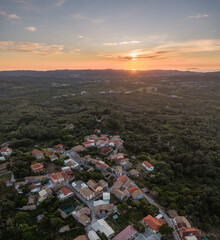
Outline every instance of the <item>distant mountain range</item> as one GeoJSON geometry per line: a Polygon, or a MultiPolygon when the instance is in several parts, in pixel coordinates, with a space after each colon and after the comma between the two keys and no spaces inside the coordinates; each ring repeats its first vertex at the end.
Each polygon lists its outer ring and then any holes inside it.
{"type": "Polygon", "coordinates": [[[0,77],[3,76],[7,77],[14,76],[20,77],[21,76],[43,77],[54,77],[65,78],[69,77],[74,78],[87,78],[108,77],[112,78],[117,77],[126,77],[135,76],[135,75],[139,77],[148,76],[164,76],[185,75],[199,75],[216,76],[220,76],[220,71],[216,72],[205,72],[207,73],[199,72],[186,71],[170,70],[156,70],[140,71],[120,70],[104,69],[106,70],[93,70],[87,69],[89,70],[65,70],[43,71],[29,71],[25,70],[9,71],[0,71],[0,77]]]}

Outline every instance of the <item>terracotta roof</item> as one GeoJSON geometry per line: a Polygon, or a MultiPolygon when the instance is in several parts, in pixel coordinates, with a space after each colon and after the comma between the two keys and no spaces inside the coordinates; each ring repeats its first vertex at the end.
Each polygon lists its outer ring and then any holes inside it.
{"type": "Polygon", "coordinates": [[[123,176],[120,176],[118,180],[123,183],[127,180],[127,177],[125,175],[121,175],[123,176]]]}
{"type": "Polygon", "coordinates": [[[31,168],[33,171],[37,171],[42,169],[43,172],[44,168],[44,164],[42,163],[38,163],[31,165],[31,168]]]}
{"type": "Polygon", "coordinates": [[[163,219],[157,219],[153,217],[150,215],[146,216],[148,217],[143,218],[143,221],[152,229],[157,232],[159,229],[165,222],[163,219]]]}
{"type": "Polygon", "coordinates": [[[71,193],[73,193],[71,189],[66,186],[62,187],[60,190],[65,196],[71,193]]]}
{"type": "Polygon", "coordinates": [[[106,147],[102,149],[101,149],[100,153],[103,155],[110,153],[113,149],[110,147],[106,147]]]}
{"type": "Polygon", "coordinates": [[[138,188],[134,186],[134,187],[129,188],[128,190],[130,194],[131,194],[136,191],[139,190],[138,188]]]}
{"type": "Polygon", "coordinates": [[[0,151],[3,152],[7,152],[11,150],[10,148],[4,147],[3,149],[2,147],[0,151]]]}
{"type": "Polygon", "coordinates": [[[128,226],[122,231],[111,240],[127,240],[129,239],[137,233],[137,231],[133,228],[134,227],[130,225],[128,226]]]}
{"type": "Polygon", "coordinates": [[[108,168],[109,166],[107,164],[99,162],[97,162],[96,165],[98,167],[104,168],[108,168]]]}
{"type": "Polygon", "coordinates": [[[201,236],[201,231],[197,229],[193,228],[188,228],[184,229],[181,229],[179,232],[180,237],[183,238],[185,236],[193,235],[196,236],[201,236]]]}
{"type": "Polygon", "coordinates": [[[144,161],[143,164],[148,168],[154,167],[147,161],[144,161]]]}
{"type": "Polygon", "coordinates": [[[64,178],[65,180],[70,178],[68,176],[65,172],[60,172],[58,173],[51,173],[50,176],[53,180],[59,180],[60,178],[64,178]]]}
{"type": "Polygon", "coordinates": [[[63,148],[63,145],[61,144],[57,144],[59,145],[55,145],[55,148],[63,148]]]}

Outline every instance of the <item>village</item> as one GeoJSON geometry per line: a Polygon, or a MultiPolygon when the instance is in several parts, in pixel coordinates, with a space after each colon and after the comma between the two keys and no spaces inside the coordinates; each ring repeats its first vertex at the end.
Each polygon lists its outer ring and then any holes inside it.
{"type": "MultiPolygon", "coordinates": [[[[16,181],[12,172],[11,175],[11,180],[6,182],[6,187],[14,187],[19,194],[26,194],[27,200],[27,204],[17,210],[22,211],[34,211],[47,199],[54,195],[61,202],[66,202],[65,207],[57,209],[62,219],[66,219],[70,216],[83,226],[86,234],[78,236],[73,240],[99,240],[103,239],[124,240],[157,240],[162,239],[161,229],[171,229],[172,237],[176,240],[199,240],[204,239],[199,229],[194,228],[184,216],[179,216],[175,210],[170,210],[165,213],[165,210],[161,208],[149,194],[150,190],[147,187],[141,188],[134,182],[139,178],[140,174],[139,169],[133,168],[132,161],[127,157],[125,149],[123,147],[123,140],[118,136],[110,136],[101,133],[100,129],[95,129],[94,134],[84,137],[84,141],[68,150],[65,149],[61,143],[51,148],[41,149],[36,147],[31,153],[35,159],[30,166],[32,174],[24,178],[23,181],[16,181]],[[120,220],[125,212],[135,214],[134,206],[146,206],[151,209],[149,214],[142,218],[137,220],[136,224],[129,224],[121,230],[120,224],[120,220]],[[44,164],[44,158],[49,159],[49,164],[44,164]]],[[[150,158],[148,160],[141,163],[142,171],[147,174],[152,174],[155,170],[150,158]]],[[[9,159],[14,150],[4,146],[1,150],[2,160],[9,159]]],[[[70,225],[65,225],[59,228],[59,233],[62,234],[71,230],[70,225]]],[[[36,217],[39,223],[45,216],[43,212],[36,217]]]]}

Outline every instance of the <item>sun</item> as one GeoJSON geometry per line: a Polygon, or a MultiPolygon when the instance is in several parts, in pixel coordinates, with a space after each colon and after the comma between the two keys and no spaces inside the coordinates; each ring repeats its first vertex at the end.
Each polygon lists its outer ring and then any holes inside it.
{"type": "Polygon", "coordinates": [[[135,71],[137,70],[134,68],[130,70],[135,71]]]}
{"type": "Polygon", "coordinates": [[[136,53],[132,53],[131,56],[133,61],[137,60],[136,59],[136,53]]]}

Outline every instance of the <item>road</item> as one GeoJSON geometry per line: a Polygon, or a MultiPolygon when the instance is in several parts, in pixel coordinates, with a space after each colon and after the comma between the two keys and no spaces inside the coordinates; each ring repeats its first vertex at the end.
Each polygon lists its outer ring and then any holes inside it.
{"type": "MultiPolygon", "coordinates": [[[[173,238],[176,240],[181,240],[177,231],[173,223],[172,219],[168,217],[168,216],[154,200],[147,195],[145,193],[144,196],[150,204],[157,206],[159,209],[160,214],[162,214],[164,218],[164,219],[168,224],[169,226],[173,228],[173,238]]],[[[67,185],[71,188],[78,198],[80,199],[90,208],[91,212],[91,220],[92,220],[90,225],[86,227],[86,229],[88,232],[91,228],[91,224],[93,224],[96,220],[94,209],[94,202],[93,204],[94,199],[89,201],[86,201],[72,186],[68,183],[67,185]]],[[[77,162],[79,165],[83,165],[86,167],[92,167],[88,165],[77,161],[72,155],[68,154],[67,154],[70,158],[77,162]]],[[[115,149],[114,152],[115,157],[117,155],[118,149],[115,149]]],[[[127,171],[125,170],[123,170],[123,174],[127,176],[127,171]]],[[[136,184],[136,183],[132,181],[133,185],[139,188],[136,184]]],[[[111,188],[107,190],[111,190],[111,188]]]]}
{"type": "MultiPolygon", "coordinates": [[[[172,219],[168,217],[168,216],[160,207],[153,199],[148,196],[149,195],[144,194],[144,196],[150,204],[157,206],[159,209],[160,214],[162,214],[164,218],[164,219],[168,224],[169,226],[173,228],[173,236],[175,240],[181,240],[177,231],[173,223],[172,219]]],[[[127,171],[125,170],[123,170],[124,175],[128,176],[127,175],[127,171]]],[[[135,187],[139,188],[134,181],[133,184],[135,187]]]]}

